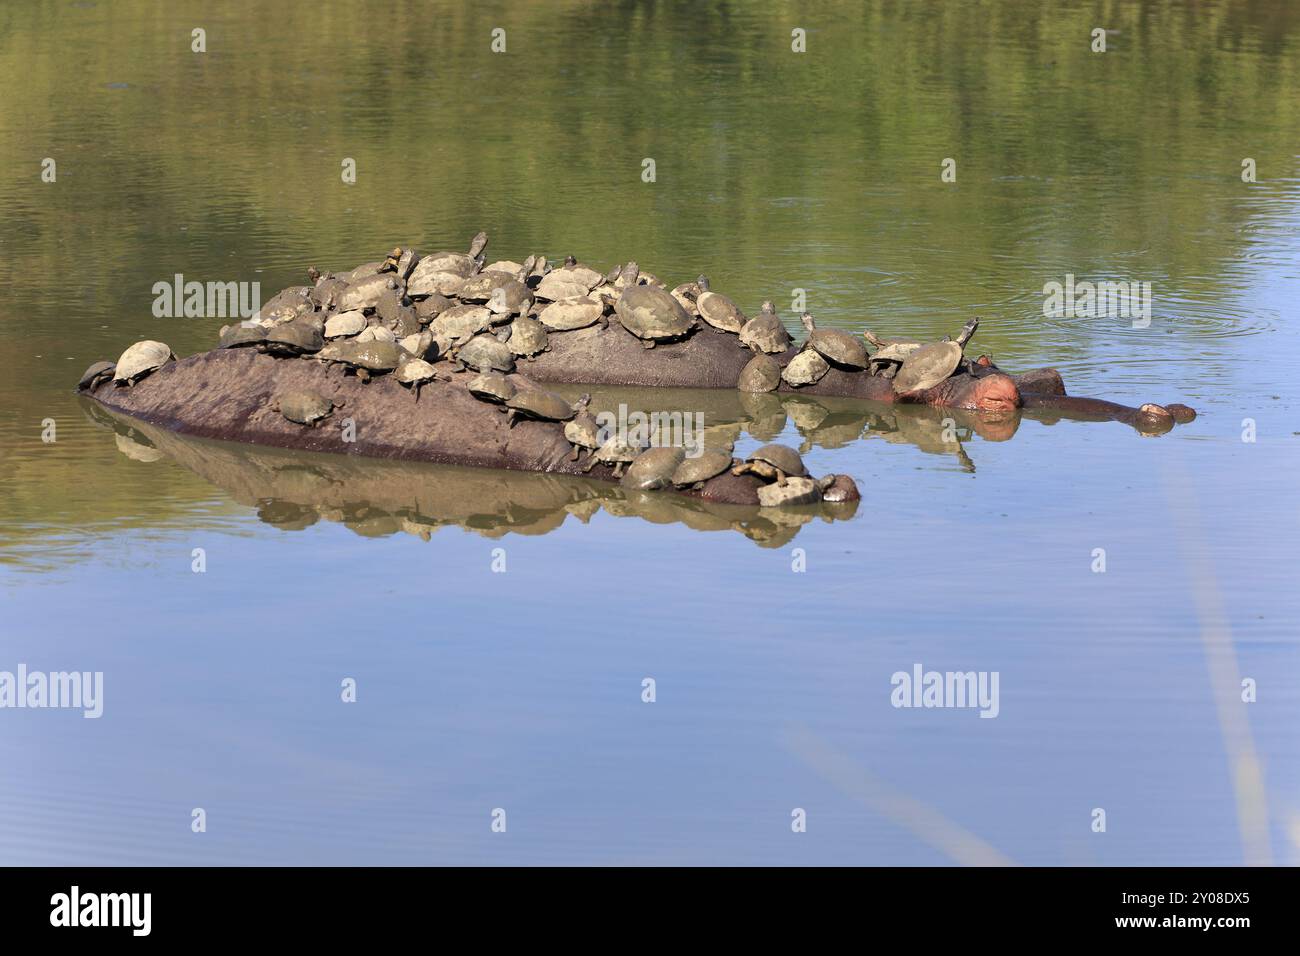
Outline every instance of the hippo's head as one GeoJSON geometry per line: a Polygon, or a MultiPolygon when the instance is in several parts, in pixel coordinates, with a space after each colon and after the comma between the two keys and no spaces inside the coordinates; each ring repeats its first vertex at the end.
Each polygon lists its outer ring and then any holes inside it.
{"type": "Polygon", "coordinates": [[[1019,408],[1022,402],[1020,393],[1013,379],[1006,374],[994,373],[975,378],[969,375],[954,375],[920,395],[925,404],[990,412],[1011,412],[1019,408]]]}

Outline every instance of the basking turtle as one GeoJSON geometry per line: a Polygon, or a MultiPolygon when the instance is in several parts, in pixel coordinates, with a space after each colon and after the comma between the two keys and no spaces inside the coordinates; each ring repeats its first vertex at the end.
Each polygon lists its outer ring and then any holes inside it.
{"type": "Polygon", "coordinates": [[[434,337],[429,331],[425,330],[399,339],[398,343],[401,348],[415,358],[424,359],[428,358],[434,343],[434,337]]]}
{"type": "Polygon", "coordinates": [[[78,391],[93,391],[106,382],[112,379],[116,364],[106,361],[99,361],[94,363],[86,369],[78,383],[78,391]]]}
{"type": "Polygon", "coordinates": [[[739,333],[741,343],[755,351],[773,354],[784,352],[790,347],[792,341],[786,329],[776,313],[773,303],[769,300],[762,303],[761,312],[748,321],[739,333]]]}
{"type": "Polygon", "coordinates": [[[804,349],[814,349],[831,364],[857,370],[866,368],[869,361],[865,347],[859,339],[847,332],[837,329],[817,329],[811,313],[804,312],[800,319],[809,335],[804,349]]]}
{"type": "Polygon", "coordinates": [[[509,299],[513,300],[516,306],[525,298],[531,298],[526,287],[512,273],[483,271],[465,280],[456,296],[464,302],[481,303],[489,303],[497,293],[497,290],[510,290],[509,299]],[[517,287],[516,291],[510,287],[517,287]]]}
{"type": "Polygon", "coordinates": [[[342,364],[353,369],[357,377],[364,382],[369,381],[373,373],[391,371],[397,368],[403,357],[402,351],[395,343],[378,341],[361,343],[355,340],[343,340],[329,343],[315,354],[320,361],[342,364]]]}
{"type": "Polygon", "coordinates": [[[881,340],[868,330],[863,333],[866,341],[875,346],[876,351],[870,355],[868,369],[872,374],[892,379],[907,356],[921,347],[922,343],[914,341],[900,340],[881,340]]]}
{"type": "Polygon", "coordinates": [[[422,325],[426,325],[444,312],[453,307],[456,303],[444,295],[433,293],[415,302],[413,306],[417,319],[422,325]]]}
{"type": "Polygon", "coordinates": [[[128,347],[116,362],[113,379],[117,386],[133,385],[169,362],[175,360],[175,356],[171,349],[164,343],[152,340],[143,340],[128,347]]]}
{"type": "Polygon", "coordinates": [[[826,374],[830,367],[828,363],[816,349],[808,349],[797,354],[786,366],[781,375],[782,380],[793,387],[798,387],[816,383],[826,374]]]}
{"type": "Polygon", "coordinates": [[[683,338],[693,329],[695,322],[669,293],[655,286],[632,285],[625,287],[616,304],[616,312],[621,323],[629,332],[641,339],[645,349],[653,348],[656,342],[683,338]]]}
{"type": "Polygon", "coordinates": [[[564,331],[584,328],[600,322],[604,316],[605,306],[601,300],[585,294],[553,302],[545,307],[537,314],[538,321],[548,329],[555,331],[564,331]]]}
{"type": "Polygon", "coordinates": [[[382,326],[371,325],[356,336],[354,341],[362,343],[377,342],[386,342],[395,343],[397,339],[396,335],[389,329],[382,326]]]}
{"type": "Polygon", "coordinates": [[[317,392],[306,390],[296,390],[279,394],[272,404],[284,418],[301,425],[313,426],[331,414],[334,408],[334,402],[317,392]]]}
{"type": "Polygon", "coordinates": [[[461,371],[468,367],[481,373],[490,371],[511,372],[514,368],[514,354],[506,344],[497,340],[494,336],[481,334],[475,336],[462,346],[453,351],[451,358],[457,370],[461,371]]]}
{"type": "Polygon", "coordinates": [[[620,290],[638,285],[640,274],[640,270],[638,264],[634,261],[630,261],[621,268],[621,269],[611,282],[614,285],[620,290]]]}
{"type": "Polygon", "coordinates": [[[219,338],[218,347],[222,349],[253,346],[260,345],[266,338],[267,330],[258,324],[242,322],[226,327],[219,338]]]}
{"type": "Polygon", "coordinates": [[[732,468],[732,474],[738,476],[747,473],[752,473],[769,482],[774,481],[779,484],[784,484],[789,476],[806,477],[807,471],[798,453],[787,446],[776,444],[769,444],[759,448],[742,463],[732,468]]]}
{"type": "Polygon", "coordinates": [[[526,314],[517,317],[512,321],[507,344],[513,354],[520,357],[530,357],[550,349],[546,327],[538,320],[526,314]]]}
{"type": "Polygon", "coordinates": [[[782,377],[782,368],[776,360],[766,353],[759,352],[743,367],[736,386],[742,391],[758,393],[771,392],[778,388],[782,377]]]}
{"type": "Polygon", "coordinates": [[[395,290],[402,291],[398,281],[392,273],[368,275],[353,282],[336,297],[335,304],[338,311],[374,309],[383,293],[395,290]]]}
{"type": "Polygon", "coordinates": [[[318,309],[327,310],[336,308],[338,299],[348,287],[348,282],[344,279],[330,275],[319,280],[308,296],[318,309]]]}
{"type": "Polygon", "coordinates": [[[948,378],[958,367],[962,358],[962,346],[955,342],[937,342],[920,347],[906,357],[891,384],[895,393],[902,394],[932,388],[948,378]]]}
{"type": "Polygon", "coordinates": [[[392,249],[381,263],[378,272],[396,272],[398,263],[403,252],[400,246],[392,249]]]}
{"type": "Polygon", "coordinates": [[[426,266],[427,258],[415,267],[406,286],[406,295],[416,300],[433,295],[455,296],[466,283],[466,277],[457,272],[426,266]]]}
{"type": "Polygon", "coordinates": [[[708,287],[708,281],[706,276],[700,275],[696,280],[679,285],[669,292],[683,307],[688,314],[698,317],[697,299],[708,287]]]}
{"type": "Polygon", "coordinates": [[[583,394],[574,405],[575,417],[564,425],[564,436],[573,446],[573,451],[570,457],[570,461],[576,461],[584,449],[592,453],[601,446],[600,427],[595,417],[588,409],[591,399],[590,394],[583,394]]]}
{"type": "Polygon", "coordinates": [[[697,282],[700,292],[695,302],[700,318],[718,331],[739,334],[748,320],[734,302],[727,297],[711,291],[706,276],[700,276],[697,282]]]}
{"type": "Polygon", "coordinates": [[[492,371],[479,374],[467,382],[467,389],[475,398],[495,404],[503,405],[502,412],[506,411],[504,405],[515,395],[517,390],[513,383],[503,373],[492,371]]]}
{"type": "Polygon", "coordinates": [[[559,269],[545,275],[537,285],[535,291],[537,298],[552,301],[559,301],[587,295],[591,288],[585,282],[570,278],[570,274],[567,270],[559,269]]]}
{"type": "Polygon", "coordinates": [[[428,382],[437,380],[437,374],[434,366],[422,359],[408,356],[404,356],[399,363],[395,371],[394,376],[399,383],[412,389],[418,402],[421,387],[428,382]]]}
{"type": "Polygon", "coordinates": [[[622,476],[621,483],[632,490],[649,491],[659,490],[671,487],[676,470],[684,460],[684,450],[679,447],[654,447],[644,451],[634,459],[622,476]]]}
{"type": "Polygon", "coordinates": [[[511,428],[519,419],[530,419],[544,421],[567,421],[575,417],[575,409],[560,396],[552,392],[536,389],[518,390],[506,403],[508,410],[508,421],[511,428]]]}
{"type": "Polygon", "coordinates": [[[325,342],[320,330],[314,323],[300,319],[276,326],[267,332],[265,339],[260,347],[262,351],[275,356],[290,357],[317,352],[324,346],[325,342]]]}
{"type": "Polygon", "coordinates": [[[367,322],[364,313],[359,310],[353,310],[332,315],[326,320],[324,327],[324,337],[329,339],[349,337],[358,334],[366,328],[367,322]]]}
{"type": "Polygon", "coordinates": [[[487,331],[490,326],[491,313],[484,307],[472,305],[452,306],[430,323],[429,328],[436,338],[445,336],[453,345],[467,342],[478,333],[487,331]]]}
{"type": "Polygon", "coordinates": [[[484,253],[488,243],[488,234],[484,231],[479,231],[472,239],[469,246],[468,256],[472,259],[479,259],[484,253]]]}
{"type": "Polygon", "coordinates": [[[673,485],[680,487],[702,488],[704,482],[728,470],[735,462],[729,451],[713,448],[705,448],[702,453],[694,457],[687,457],[677,466],[672,476],[673,485]]]}
{"type": "Polygon", "coordinates": [[[586,286],[586,290],[589,291],[604,282],[605,277],[595,270],[577,261],[575,257],[571,255],[566,257],[564,266],[555,272],[566,280],[577,282],[586,286]]]}
{"type": "Polygon", "coordinates": [[[621,478],[624,466],[634,461],[648,445],[645,441],[629,442],[615,434],[592,453],[582,470],[587,473],[597,462],[614,466],[613,478],[621,478]]]}

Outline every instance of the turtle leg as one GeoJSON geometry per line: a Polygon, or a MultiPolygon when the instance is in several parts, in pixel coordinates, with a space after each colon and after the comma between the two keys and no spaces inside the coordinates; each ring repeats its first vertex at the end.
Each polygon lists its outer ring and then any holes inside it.
{"type": "Polygon", "coordinates": [[[577,461],[580,453],[579,446],[575,444],[570,455],[568,459],[570,461],[577,461]]]}
{"type": "Polygon", "coordinates": [[[776,480],[776,484],[782,488],[786,485],[788,478],[787,474],[779,468],[775,468],[776,480]]]}
{"type": "Polygon", "coordinates": [[[508,428],[513,429],[518,417],[515,409],[509,409],[507,416],[507,420],[508,428]]]}
{"type": "Polygon", "coordinates": [[[655,341],[652,339],[646,339],[641,341],[644,349],[653,349],[655,346],[655,341]]]}
{"type": "Polygon", "coordinates": [[[613,473],[613,478],[621,478],[623,470],[624,462],[618,461],[615,465],[613,473]]]}
{"type": "Polygon", "coordinates": [[[581,470],[584,474],[590,472],[597,460],[594,452],[591,452],[581,470]]]}
{"type": "Polygon", "coordinates": [[[731,469],[732,476],[740,476],[750,471],[751,469],[749,463],[742,463],[734,465],[731,469]]]}
{"type": "MultiPolygon", "coordinates": [[[[609,326],[608,318],[602,314],[597,321],[597,326],[603,330],[607,330],[609,326]]],[[[550,349],[549,343],[545,350],[549,351],[550,349]]]]}
{"type": "Polygon", "coordinates": [[[368,383],[370,379],[369,371],[363,368],[358,368],[356,374],[357,377],[364,383],[368,383]]]}

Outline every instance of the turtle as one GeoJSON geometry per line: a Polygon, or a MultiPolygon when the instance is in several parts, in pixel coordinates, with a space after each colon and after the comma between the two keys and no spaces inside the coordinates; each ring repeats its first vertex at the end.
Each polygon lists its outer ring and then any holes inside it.
{"type": "Polygon", "coordinates": [[[921,347],[922,343],[914,341],[900,340],[881,340],[868,330],[863,334],[866,341],[876,347],[876,351],[870,355],[868,369],[872,374],[892,379],[907,356],[921,347]]]}
{"type": "Polygon", "coordinates": [[[471,240],[469,247],[468,254],[471,259],[478,259],[483,255],[488,243],[488,234],[484,231],[479,231],[471,240]]]}
{"type": "Polygon", "coordinates": [[[368,275],[353,282],[336,297],[335,302],[338,311],[373,309],[385,292],[402,289],[393,273],[368,275]]]}
{"type": "Polygon", "coordinates": [[[669,293],[655,286],[634,285],[625,287],[616,304],[616,312],[621,323],[629,332],[641,339],[645,349],[653,348],[656,342],[682,338],[689,334],[696,323],[669,293]]]}
{"type": "Polygon", "coordinates": [[[517,317],[511,323],[507,344],[513,354],[520,357],[529,357],[550,349],[546,327],[539,320],[525,314],[517,317]]]}
{"type": "Polygon", "coordinates": [[[218,344],[218,348],[225,349],[260,345],[266,338],[267,330],[258,324],[250,322],[242,322],[227,327],[222,331],[218,344]]]}
{"type": "Polygon", "coordinates": [[[672,484],[677,487],[690,487],[698,490],[704,482],[726,471],[736,463],[729,451],[715,448],[705,448],[699,455],[685,458],[676,468],[672,476],[672,484]]]}
{"type": "Polygon", "coordinates": [[[638,264],[634,261],[630,261],[624,265],[614,278],[608,281],[619,289],[623,289],[636,286],[640,277],[640,270],[638,264]]]}
{"type": "Polygon", "coordinates": [[[420,358],[405,356],[400,361],[394,373],[395,378],[400,384],[410,387],[414,392],[417,403],[421,386],[428,382],[437,380],[437,374],[434,366],[420,358]]]}
{"type": "Polygon", "coordinates": [[[817,329],[812,314],[804,311],[800,320],[809,334],[804,349],[814,349],[831,364],[855,370],[865,369],[870,362],[864,345],[858,338],[840,329],[817,329]]]}
{"type": "Polygon", "coordinates": [[[342,278],[331,275],[319,280],[308,296],[318,309],[327,310],[335,308],[338,298],[348,287],[348,282],[342,278]]]}
{"type": "Polygon", "coordinates": [[[782,380],[793,387],[798,387],[816,383],[826,374],[830,367],[828,363],[816,349],[808,349],[798,353],[786,366],[781,374],[782,380]]]}
{"type": "Polygon", "coordinates": [[[451,358],[457,370],[461,371],[468,367],[480,372],[494,371],[511,372],[514,368],[514,354],[505,343],[498,341],[494,336],[481,334],[475,336],[462,346],[453,351],[451,358]]]}
{"type": "Polygon", "coordinates": [[[555,273],[568,281],[574,281],[586,286],[588,291],[603,283],[605,279],[604,275],[589,267],[577,261],[575,257],[571,255],[566,257],[564,266],[555,273]]]}
{"type": "Polygon", "coordinates": [[[355,337],[354,341],[361,343],[378,342],[390,342],[395,343],[397,339],[396,335],[389,329],[385,327],[377,325],[371,325],[364,330],[355,337]]]}
{"type": "Polygon", "coordinates": [[[697,282],[700,292],[695,302],[700,318],[719,332],[732,333],[740,333],[748,320],[734,302],[725,296],[711,291],[706,277],[700,276],[697,282]]]}
{"type": "Polygon", "coordinates": [[[548,329],[556,331],[572,330],[587,327],[602,321],[605,313],[605,304],[593,296],[584,294],[553,302],[543,308],[538,314],[537,319],[548,329]]]}
{"type": "Polygon", "coordinates": [[[273,322],[289,321],[304,313],[314,311],[315,305],[310,296],[313,289],[304,286],[285,288],[257,310],[255,318],[259,320],[269,320],[273,322]]]}
{"type": "Polygon", "coordinates": [[[453,345],[466,342],[476,334],[486,331],[490,326],[490,313],[485,307],[472,305],[462,305],[452,307],[431,322],[429,328],[436,338],[444,335],[453,345]]]}
{"type": "Polygon", "coordinates": [[[416,358],[427,359],[434,343],[434,337],[429,331],[424,330],[398,340],[399,346],[406,352],[416,358]]]}
{"type": "Polygon", "coordinates": [[[308,390],[296,390],[279,394],[273,401],[273,405],[283,417],[295,423],[312,427],[331,414],[334,408],[334,402],[317,392],[308,390]]]}
{"type": "Polygon", "coordinates": [[[545,421],[567,421],[573,418],[576,413],[574,408],[558,394],[540,389],[519,390],[506,401],[509,426],[513,427],[519,419],[531,419],[545,421]]]}
{"type": "Polygon", "coordinates": [[[403,248],[399,246],[392,249],[380,264],[378,272],[396,272],[398,262],[403,252],[403,248]]]}
{"type": "Polygon", "coordinates": [[[538,298],[553,301],[557,301],[584,296],[590,291],[591,287],[583,281],[569,277],[570,273],[565,270],[561,269],[550,272],[536,285],[535,293],[538,298]]]}
{"type": "Polygon", "coordinates": [[[115,364],[113,380],[118,387],[133,385],[148,375],[175,359],[175,355],[165,343],[153,340],[143,340],[130,346],[124,351],[115,364]]]}
{"type": "Polygon", "coordinates": [[[264,341],[259,347],[261,351],[277,356],[290,357],[319,351],[326,342],[316,324],[300,319],[269,329],[264,341]]]}
{"type": "Polygon", "coordinates": [[[574,446],[569,460],[576,461],[584,449],[592,453],[601,446],[600,433],[601,429],[595,416],[588,409],[591,399],[590,394],[583,394],[574,405],[575,417],[564,425],[564,437],[574,446]]]}
{"type": "Polygon", "coordinates": [[[377,341],[361,343],[352,339],[328,344],[317,353],[317,358],[323,361],[337,363],[353,368],[357,377],[364,382],[370,380],[372,373],[390,371],[397,368],[403,357],[401,349],[394,343],[377,341]]]}
{"type": "MultiPolygon", "coordinates": [[[[515,395],[517,390],[513,383],[501,372],[489,371],[477,375],[468,382],[466,387],[475,398],[502,406],[515,395]]],[[[502,412],[507,410],[503,407],[502,412]]]]}
{"type": "Polygon", "coordinates": [[[406,294],[414,300],[434,295],[447,296],[455,296],[466,282],[466,277],[449,270],[427,267],[423,260],[411,275],[406,287],[406,294]]]}
{"type": "Polygon", "coordinates": [[[422,325],[426,325],[438,316],[456,304],[452,299],[437,293],[433,293],[415,302],[413,306],[417,319],[422,325]]]}
{"type": "Polygon", "coordinates": [[[307,270],[307,276],[314,287],[322,277],[322,272],[314,266],[309,266],[307,270]]]}
{"type": "Polygon", "coordinates": [[[701,274],[696,280],[679,285],[669,292],[681,304],[688,314],[698,315],[697,300],[702,292],[708,288],[708,278],[701,274]]]}
{"type": "Polygon", "coordinates": [[[634,461],[649,444],[643,441],[632,442],[614,434],[590,455],[582,470],[587,473],[597,462],[614,465],[613,478],[621,478],[624,466],[634,461]]]}
{"type": "Polygon", "coordinates": [[[457,297],[463,302],[486,303],[492,299],[495,289],[504,287],[513,283],[519,285],[521,293],[526,293],[527,289],[516,279],[514,275],[506,272],[484,271],[467,278],[457,293],[457,297]]]}
{"type": "Polygon", "coordinates": [[[346,276],[350,282],[354,282],[378,274],[383,266],[383,260],[379,260],[363,264],[355,268],[346,276]]]}
{"type": "Polygon", "coordinates": [[[637,456],[622,475],[621,482],[624,486],[632,490],[649,491],[659,490],[671,487],[676,469],[684,460],[684,450],[679,447],[651,447],[637,456]]]}
{"type": "Polygon", "coordinates": [[[414,270],[415,266],[421,257],[419,252],[412,248],[402,248],[394,269],[400,279],[406,281],[414,270]]]}
{"type": "Polygon", "coordinates": [[[97,361],[87,368],[80,379],[77,387],[79,391],[93,391],[106,382],[112,379],[116,365],[108,361],[97,361]]]}
{"type": "Polygon", "coordinates": [[[382,294],[376,304],[370,324],[381,324],[397,334],[399,338],[419,331],[420,323],[414,308],[406,302],[403,294],[395,289],[382,294]]]}
{"type": "Polygon", "coordinates": [[[773,391],[778,388],[782,377],[782,368],[776,360],[766,353],[759,352],[743,367],[738,380],[737,386],[741,391],[760,393],[773,391]]]}
{"type": "Polygon", "coordinates": [[[774,354],[786,351],[791,346],[791,339],[783,324],[777,315],[773,304],[770,300],[763,302],[760,313],[749,320],[739,333],[741,343],[755,351],[774,354]]]}
{"type": "Polygon", "coordinates": [[[776,444],[768,444],[757,449],[742,463],[735,466],[731,469],[733,475],[754,474],[766,481],[784,484],[789,476],[806,477],[807,471],[798,453],[787,446],[776,444]]]}
{"type": "Polygon", "coordinates": [[[944,381],[958,368],[962,358],[962,346],[953,341],[941,341],[922,346],[907,356],[892,381],[892,387],[895,393],[902,394],[929,389],[944,381]]]}
{"type": "Polygon", "coordinates": [[[481,271],[484,272],[503,272],[508,274],[517,280],[522,282],[524,278],[523,265],[512,260],[497,260],[486,265],[481,271]]]}
{"type": "Polygon", "coordinates": [[[354,336],[364,330],[367,324],[364,313],[359,310],[352,310],[331,315],[326,319],[324,327],[324,337],[330,339],[354,336]]]}

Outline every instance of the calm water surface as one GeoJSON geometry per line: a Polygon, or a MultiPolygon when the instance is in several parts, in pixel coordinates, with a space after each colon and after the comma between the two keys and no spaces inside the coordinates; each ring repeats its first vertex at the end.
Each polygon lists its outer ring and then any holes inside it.
{"type": "Polygon", "coordinates": [[[1300,10],[1286,1],[1124,4],[1101,23],[1092,4],[721,3],[501,4],[127,3],[13,3],[0,10],[0,209],[0,669],[103,671],[105,712],[0,711],[0,863],[1296,863],[1300,856],[1296,557],[1300,260],[1300,10]],[[261,282],[264,296],[302,280],[306,265],[340,269],[374,259],[397,242],[457,249],[483,227],[499,257],[576,254],[602,267],[631,258],[674,284],[704,271],[747,311],[803,288],[820,323],[901,336],[943,336],[979,314],[978,347],[1012,370],[1055,364],[1075,394],[1195,405],[1199,420],[1156,439],[1119,424],[1024,419],[1007,428],[962,419],[960,452],[940,441],[941,415],[845,403],[608,391],[603,403],[700,411],[744,450],[776,437],[801,447],[811,471],[851,473],[865,497],[854,515],[762,517],[622,494],[581,480],[315,458],[179,439],[98,419],[70,391],[83,367],[147,336],[184,355],[212,346],[220,320],[154,319],[152,283],[171,278],[261,282]],[[1000,716],[890,706],[890,675],[913,667],[1000,673],[1000,716]],[[1153,320],[1043,318],[1043,284],[1066,276],[1151,282],[1153,320]],[[1089,51],[1094,26],[1112,28],[1105,54],[1089,51]],[[789,52],[794,27],[808,30],[808,53],[789,52]],[[358,703],[339,702],[342,678],[357,680],[358,703]],[[794,807],[808,811],[807,834],[790,833],[794,807]],[[190,52],[193,27],[207,29],[207,53],[190,52]],[[506,809],[508,832],[489,832],[492,809],[506,809]],[[507,30],[507,53],[488,52],[496,26],[507,30]],[[207,810],[207,833],[190,832],[192,808],[207,810]],[[356,185],[339,181],[343,158],[357,161],[356,185]],[[1258,183],[1241,182],[1243,158],[1256,160],[1258,183]],[[192,549],[206,550],[207,573],[191,573],[192,549]],[[40,181],[43,158],[56,159],[57,182],[40,181]],[[957,182],[939,180],[946,157],[957,159],[957,182]],[[656,160],[657,182],[641,182],[642,159],[656,160]]]}

